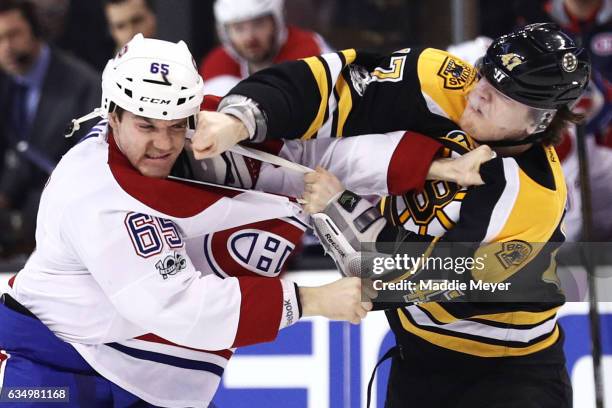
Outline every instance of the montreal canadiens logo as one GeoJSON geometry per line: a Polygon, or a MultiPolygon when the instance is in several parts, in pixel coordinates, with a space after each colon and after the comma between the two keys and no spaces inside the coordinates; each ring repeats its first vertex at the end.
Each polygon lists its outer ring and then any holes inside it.
{"type": "Polygon", "coordinates": [[[286,239],[276,234],[256,229],[245,229],[236,232],[230,236],[227,242],[228,251],[233,259],[239,264],[245,268],[257,274],[270,277],[277,276],[280,272],[283,265],[294,248],[294,244],[286,239]]]}
{"type": "Polygon", "coordinates": [[[594,53],[601,56],[608,56],[612,55],[612,33],[606,32],[608,33],[602,33],[595,36],[593,38],[591,41],[591,48],[594,53]]]}

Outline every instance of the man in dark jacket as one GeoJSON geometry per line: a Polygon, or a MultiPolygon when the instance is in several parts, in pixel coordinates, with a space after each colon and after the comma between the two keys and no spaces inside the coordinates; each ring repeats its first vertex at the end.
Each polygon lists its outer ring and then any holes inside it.
{"type": "Polygon", "coordinates": [[[50,48],[44,40],[32,6],[28,2],[17,0],[0,0],[0,229],[0,248],[13,250],[17,248],[27,251],[33,247],[35,222],[40,194],[47,178],[57,162],[78,138],[67,140],[61,138],[63,130],[72,118],[87,112],[100,103],[99,75],[80,61],[58,50],[50,48]]]}

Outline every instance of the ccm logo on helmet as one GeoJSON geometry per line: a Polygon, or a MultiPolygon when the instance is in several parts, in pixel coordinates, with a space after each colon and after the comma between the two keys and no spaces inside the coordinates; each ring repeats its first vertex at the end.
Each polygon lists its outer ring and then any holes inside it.
{"type": "Polygon", "coordinates": [[[145,97],[147,96],[142,96],[140,99],[140,101],[145,102],[147,102],[155,104],[159,104],[170,105],[171,101],[172,100],[167,100],[155,98],[145,97]]]}

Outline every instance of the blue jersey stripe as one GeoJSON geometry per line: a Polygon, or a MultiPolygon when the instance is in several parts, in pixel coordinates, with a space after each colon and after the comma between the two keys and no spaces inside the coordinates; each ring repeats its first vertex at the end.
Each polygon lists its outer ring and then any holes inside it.
{"type": "Polygon", "coordinates": [[[212,363],[187,359],[149,351],[131,348],[117,343],[108,343],[107,346],[138,359],[146,360],[182,368],[203,371],[207,371],[219,376],[223,376],[224,368],[212,363]]]}

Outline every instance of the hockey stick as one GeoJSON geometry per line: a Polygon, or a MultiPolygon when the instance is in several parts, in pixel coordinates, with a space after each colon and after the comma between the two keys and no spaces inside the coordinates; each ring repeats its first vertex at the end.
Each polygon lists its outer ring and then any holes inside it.
{"type": "MultiPolygon", "coordinates": [[[[600,323],[600,318],[598,308],[596,277],[595,276],[595,268],[587,248],[585,260],[585,268],[587,273],[587,277],[589,297],[589,312],[590,332],[592,343],[592,353],[594,384],[596,408],[604,408],[604,393],[602,371],[602,353],[600,323]]],[[[589,171],[589,164],[586,149],[586,136],[585,127],[582,123],[576,126],[578,162],[579,166],[580,192],[581,196],[583,228],[582,238],[586,245],[592,240],[592,222],[591,191],[589,171]]]]}

